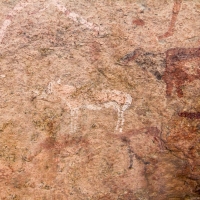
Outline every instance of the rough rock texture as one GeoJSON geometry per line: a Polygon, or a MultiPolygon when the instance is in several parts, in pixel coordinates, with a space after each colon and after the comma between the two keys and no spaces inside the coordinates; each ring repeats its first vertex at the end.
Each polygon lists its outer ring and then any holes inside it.
{"type": "Polygon", "coordinates": [[[33,0],[0,0],[0,153],[0,199],[5,200],[156,200],[200,200],[200,89],[200,0],[33,0]]]}

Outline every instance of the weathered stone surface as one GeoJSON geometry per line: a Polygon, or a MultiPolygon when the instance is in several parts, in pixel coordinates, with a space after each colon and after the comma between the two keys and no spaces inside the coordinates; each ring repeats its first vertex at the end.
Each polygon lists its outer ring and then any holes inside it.
{"type": "Polygon", "coordinates": [[[200,4],[199,0],[94,0],[80,0],[76,1],[64,0],[1,0],[0,5],[0,157],[0,199],[31,199],[87,200],[196,200],[200,199],[200,103],[199,99],[200,95],[200,4]]]}

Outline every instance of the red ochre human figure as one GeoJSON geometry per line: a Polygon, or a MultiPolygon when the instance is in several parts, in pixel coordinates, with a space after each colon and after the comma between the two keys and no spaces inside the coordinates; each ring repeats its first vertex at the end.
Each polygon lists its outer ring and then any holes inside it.
{"type": "Polygon", "coordinates": [[[162,35],[158,36],[158,39],[161,39],[169,37],[173,35],[175,30],[175,26],[179,12],[181,8],[182,0],[174,0],[174,4],[173,8],[172,15],[168,30],[162,35]]]}

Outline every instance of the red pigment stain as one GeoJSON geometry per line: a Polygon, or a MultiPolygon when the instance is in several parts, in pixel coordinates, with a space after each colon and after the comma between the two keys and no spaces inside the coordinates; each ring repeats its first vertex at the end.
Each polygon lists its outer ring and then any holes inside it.
{"type": "Polygon", "coordinates": [[[166,68],[163,77],[162,77],[166,84],[166,92],[167,96],[171,96],[172,93],[174,88],[175,88],[178,98],[183,97],[183,93],[182,88],[185,84],[193,81],[197,79],[200,79],[200,70],[198,66],[198,64],[200,61],[200,48],[175,48],[167,50],[166,55],[166,68]],[[191,74],[187,73],[183,66],[186,62],[190,62],[193,61],[197,62],[196,72],[195,74],[191,74]]]}
{"type": "Polygon", "coordinates": [[[147,136],[151,136],[152,139],[153,137],[153,139],[158,145],[161,151],[166,149],[165,148],[164,142],[162,138],[161,131],[156,127],[143,127],[145,128],[138,129],[134,129],[127,132],[125,132],[119,135],[112,135],[112,137],[116,137],[121,139],[124,142],[128,142],[126,143],[130,142],[130,138],[133,136],[140,134],[146,134],[147,136]]]}
{"type": "Polygon", "coordinates": [[[181,117],[189,118],[190,119],[200,119],[200,112],[181,112],[177,114],[181,117]]]}
{"type": "Polygon", "coordinates": [[[141,19],[137,18],[139,19],[132,20],[134,21],[132,23],[138,26],[144,26],[145,24],[145,22],[141,19]]]}
{"type": "Polygon", "coordinates": [[[172,36],[174,34],[176,21],[177,21],[177,17],[179,13],[181,7],[182,1],[183,0],[174,0],[174,4],[173,8],[172,15],[168,30],[167,31],[167,32],[157,38],[161,39],[172,36]]]}

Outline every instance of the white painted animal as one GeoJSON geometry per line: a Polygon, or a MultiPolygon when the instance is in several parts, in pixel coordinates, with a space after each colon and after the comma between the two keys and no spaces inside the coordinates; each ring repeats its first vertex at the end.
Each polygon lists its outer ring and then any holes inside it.
{"type": "Polygon", "coordinates": [[[96,91],[94,101],[91,101],[89,96],[85,97],[85,96],[75,99],[71,96],[76,92],[76,88],[73,86],[60,84],[60,82],[50,82],[48,86],[47,93],[49,94],[53,94],[59,97],[63,102],[65,104],[70,108],[71,120],[71,133],[73,133],[77,131],[77,124],[79,112],[80,109],[85,108],[91,110],[100,110],[104,108],[112,108],[116,110],[118,115],[118,118],[116,128],[115,127],[116,132],[122,132],[124,123],[124,113],[130,106],[132,102],[132,98],[130,94],[125,93],[121,91],[115,90],[108,90],[96,91]]]}

